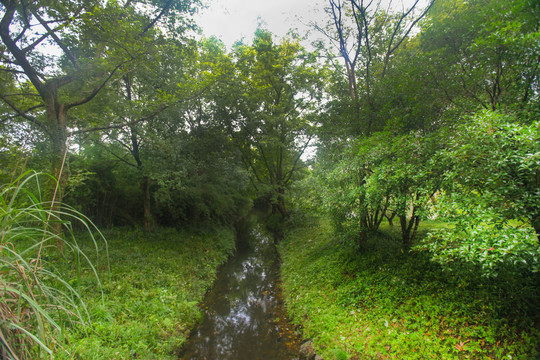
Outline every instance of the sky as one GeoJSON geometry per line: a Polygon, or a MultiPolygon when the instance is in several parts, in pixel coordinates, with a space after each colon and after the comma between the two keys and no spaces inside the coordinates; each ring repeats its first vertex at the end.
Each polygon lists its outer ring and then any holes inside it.
{"type": "MultiPolygon", "coordinates": [[[[285,36],[289,30],[297,28],[301,35],[311,28],[307,25],[312,22],[324,23],[328,18],[323,9],[328,4],[328,0],[207,0],[208,7],[200,11],[196,18],[197,23],[201,26],[206,37],[214,36],[221,39],[229,49],[237,41],[243,38],[249,43],[261,19],[265,27],[279,37],[285,36]]],[[[414,0],[392,0],[397,10],[411,5],[414,0]]],[[[426,4],[427,0],[422,0],[421,3],[426,4]]],[[[380,0],[386,2],[390,0],[380,0]]]]}
{"type": "Polygon", "coordinates": [[[208,0],[209,7],[200,11],[196,19],[197,23],[201,26],[206,37],[213,36],[220,38],[228,48],[234,43],[243,38],[249,42],[252,38],[258,24],[262,21],[266,28],[279,37],[285,36],[289,29],[298,28],[301,33],[309,28],[305,25],[310,21],[324,18],[323,5],[327,2],[324,0],[208,0]]]}

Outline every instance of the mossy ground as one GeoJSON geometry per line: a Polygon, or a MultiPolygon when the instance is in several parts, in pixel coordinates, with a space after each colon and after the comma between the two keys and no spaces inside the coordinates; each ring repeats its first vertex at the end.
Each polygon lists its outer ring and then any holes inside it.
{"type": "MultiPolygon", "coordinates": [[[[223,263],[234,250],[235,240],[233,232],[227,229],[188,232],[171,229],[164,229],[148,232],[124,229],[107,232],[110,273],[107,269],[104,242],[100,251],[100,258],[93,259],[98,268],[102,283],[103,296],[95,278],[89,268],[84,269],[80,277],[72,273],[72,284],[79,290],[91,316],[92,327],[72,326],[65,329],[68,342],[67,353],[60,351],[59,358],[92,359],[176,359],[175,354],[186,340],[191,329],[200,317],[198,304],[215,277],[218,266],[223,263]]],[[[90,254],[94,253],[91,243],[84,240],[82,246],[90,254]]]]}
{"type": "MultiPolygon", "coordinates": [[[[341,242],[335,238],[327,221],[318,221],[290,231],[280,246],[283,285],[287,308],[294,322],[303,328],[305,338],[313,338],[316,349],[326,359],[535,359],[539,357],[540,332],[538,328],[538,304],[539,297],[538,274],[525,274],[521,277],[512,276],[489,279],[461,269],[454,272],[443,271],[439,266],[431,261],[426,253],[402,250],[395,236],[396,231],[389,227],[371,237],[367,245],[360,248],[341,242]]],[[[427,223],[427,227],[441,225],[427,223]]]]}

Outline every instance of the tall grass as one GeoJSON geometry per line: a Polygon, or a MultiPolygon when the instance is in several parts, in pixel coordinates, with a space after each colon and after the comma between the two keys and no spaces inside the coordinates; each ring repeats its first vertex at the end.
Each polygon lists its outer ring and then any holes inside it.
{"type": "Polygon", "coordinates": [[[97,252],[97,240],[105,240],[88,218],[70,207],[62,205],[56,210],[51,210],[51,201],[45,201],[43,190],[46,181],[55,179],[49,175],[32,172],[27,172],[9,184],[0,188],[0,359],[21,359],[53,358],[54,354],[63,349],[63,329],[71,323],[89,324],[88,312],[77,290],[55,268],[55,263],[61,261],[72,262],[79,274],[82,263],[91,268],[100,285],[97,272],[86,254],[80,250],[73,232],[72,226],[75,222],[83,225],[89,232],[97,252]],[[91,234],[97,230],[98,238],[91,234]]]}

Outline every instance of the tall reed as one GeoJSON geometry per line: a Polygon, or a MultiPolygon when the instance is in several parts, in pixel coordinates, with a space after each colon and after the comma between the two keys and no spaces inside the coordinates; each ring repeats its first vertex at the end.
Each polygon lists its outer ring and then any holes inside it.
{"type": "Polygon", "coordinates": [[[51,202],[44,199],[43,186],[46,180],[55,179],[50,175],[32,172],[26,172],[10,184],[0,188],[0,359],[21,359],[53,358],[55,353],[62,350],[63,328],[70,323],[89,324],[89,315],[79,293],[54,265],[61,261],[73,261],[79,274],[82,264],[91,269],[100,284],[97,271],[87,255],[79,247],[72,226],[76,222],[83,225],[89,233],[97,252],[99,241],[107,242],[89,219],[72,208],[62,205],[57,210],[51,210],[51,202]],[[62,244],[62,251],[58,251],[58,244],[62,244]]]}

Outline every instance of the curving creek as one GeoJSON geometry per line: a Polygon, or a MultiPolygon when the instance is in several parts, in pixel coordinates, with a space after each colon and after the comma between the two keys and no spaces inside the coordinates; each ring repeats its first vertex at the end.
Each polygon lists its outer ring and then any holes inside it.
{"type": "Polygon", "coordinates": [[[247,238],[239,240],[236,255],[221,267],[212,289],[208,292],[202,305],[203,320],[192,332],[189,340],[180,355],[180,359],[228,360],[226,359],[275,360],[298,359],[300,340],[287,320],[278,287],[279,271],[278,255],[272,240],[267,236],[255,230],[247,238]]]}

